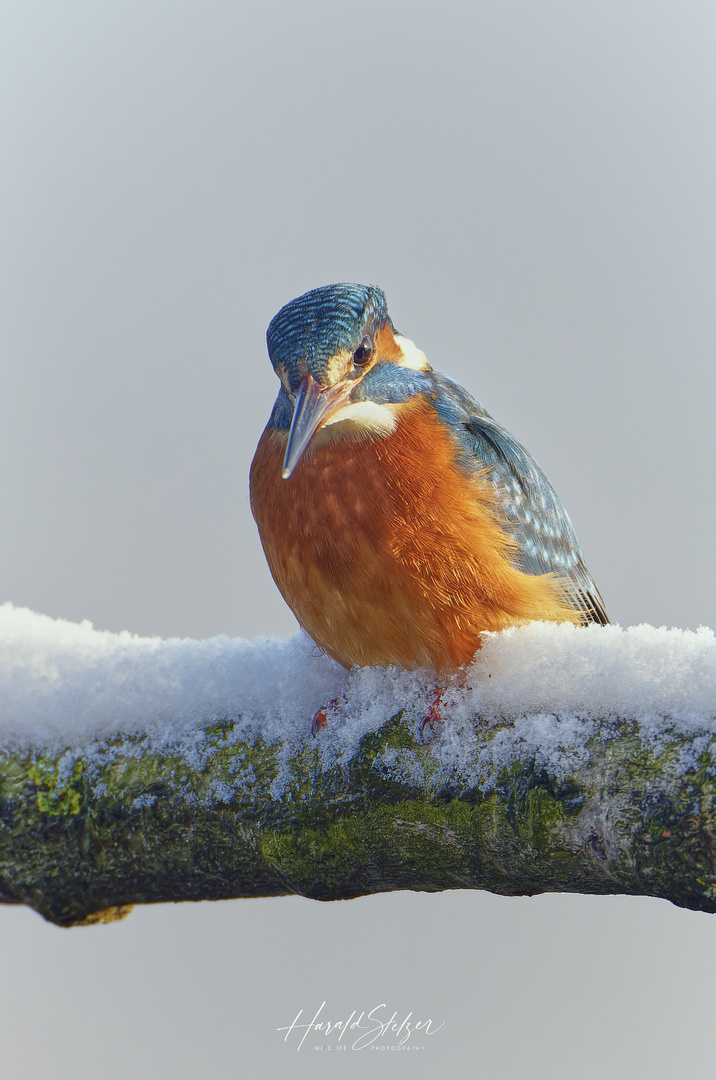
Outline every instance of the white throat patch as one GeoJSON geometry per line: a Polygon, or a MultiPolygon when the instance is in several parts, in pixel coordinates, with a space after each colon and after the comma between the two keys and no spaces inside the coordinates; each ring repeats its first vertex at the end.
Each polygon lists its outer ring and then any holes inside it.
{"type": "Polygon", "coordinates": [[[345,438],[359,441],[374,436],[385,437],[395,431],[398,421],[397,411],[399,406],[392,404],[382,404],[370,401],[348,402],[326,421],[313,438],[311,445],[317,446],[324,442],[335,441],[345,438]]]}

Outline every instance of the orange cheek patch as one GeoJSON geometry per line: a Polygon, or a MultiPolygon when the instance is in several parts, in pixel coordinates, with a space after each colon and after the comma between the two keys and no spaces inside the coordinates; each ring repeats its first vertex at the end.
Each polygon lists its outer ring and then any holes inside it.
{"type": "Polygon", "coordinates": [[[399,361],[403,355],[402,351],[395,339],[394,333],[388,324],[385,325],[376,338],[377,354],[383,359],[388,360],[399,361]]]}

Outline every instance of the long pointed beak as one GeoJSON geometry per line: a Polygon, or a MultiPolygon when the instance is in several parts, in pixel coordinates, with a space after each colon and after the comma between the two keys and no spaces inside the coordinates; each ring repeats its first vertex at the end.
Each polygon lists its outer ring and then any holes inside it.
{"type": "Polygon", "coordinates": [[[300,383],[295,399],[293,419],[289,433],[281,474],[283,479],[288,479],[301,459],[311,440],[324,421],[346,402],[353,388],[350,383],[340,383],[323,388],[310,374],[306,374],[300,383]]]}

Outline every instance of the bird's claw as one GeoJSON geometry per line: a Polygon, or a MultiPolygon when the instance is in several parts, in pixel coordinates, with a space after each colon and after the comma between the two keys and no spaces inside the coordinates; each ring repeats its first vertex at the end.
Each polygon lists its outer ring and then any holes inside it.
{"type": "Polygon", "coordinates": [[[316,738],[318,734],[328,723],[329,715],[333,713],[338,707],[338,699],[333,699],[329,704],[320,708],[314,715],[311,725],[311,733],[312,737],[316,738]]]}
{"type": "Polygon", "coordinates": [[[442,723],[442,718],[439,711],[443,692],[441,688],[437,688],[434,699],[421,723],[419,731],[419,736],[422,743],[427,742],[424,736],[425,728],[429,726],[431,730],[431,734],[434,734],[435,725],[442,723]]]}

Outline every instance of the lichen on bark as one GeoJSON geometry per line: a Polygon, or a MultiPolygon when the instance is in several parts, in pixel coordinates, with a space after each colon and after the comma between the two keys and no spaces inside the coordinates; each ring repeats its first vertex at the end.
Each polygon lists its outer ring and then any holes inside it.
{"type": "Polygon", "coordinates": [[[716,733],[708,724],[687,727],[663,723],[660,738],[638,720],[612,717],[584,722],[581,751],[567,758],[538,753],[511,721],[485,723],[475,716],[463,762],[446,753],[442,730],[425,744],[407,709],[361,737],[349,755],[327,755],[321,742],[307,737],[289,748],[226,718],[168,746],[137,735],[118,736],[80,748],[5,750],[0,757],[0,901],[26,904],[60,926],[121,917],[133,903],[299,894],[327,901],[389,890],[486,889],[511,896],[553,891],[637,894],[664,897],[684,907],[716,912],[716,733]]]}

